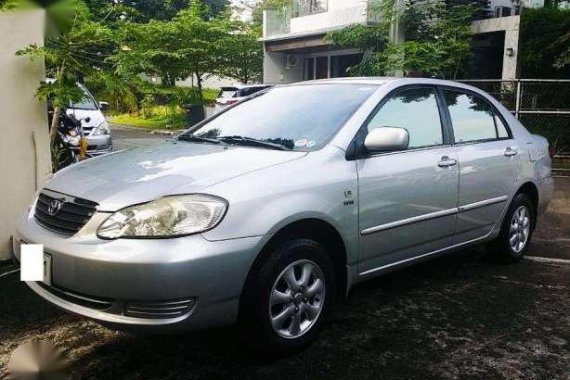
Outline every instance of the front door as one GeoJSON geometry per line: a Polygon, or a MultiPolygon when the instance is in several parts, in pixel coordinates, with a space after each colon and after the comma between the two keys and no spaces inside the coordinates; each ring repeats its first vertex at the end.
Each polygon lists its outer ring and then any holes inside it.
{"type": "Polygon", "coordinates": [[[519,166],[519,147],[509,132],[501,118],[490,104],[480,96],[460,90],[444,89],[443,94],[449,111],[460,169],[460,178],[457,228],[455,242],[457,244],[480,238],[488,234],[500,218],[502,212],[505,208],[516,183],[519,166]]]}
{"type": "Polygon", "coordinates": [[[372,155],[357,160],[359,188],[359,227],[361,239],[359,272],[363,275],[437,251],[452,244],[456,220],[458,189],[458,169],[457,158],[444,133],[435,89],[429,87],[402,89],[384,101],[367,125],[368,130],[387,126],[407,128],[410,137],[409,148],[404,151],[372,155]]]}

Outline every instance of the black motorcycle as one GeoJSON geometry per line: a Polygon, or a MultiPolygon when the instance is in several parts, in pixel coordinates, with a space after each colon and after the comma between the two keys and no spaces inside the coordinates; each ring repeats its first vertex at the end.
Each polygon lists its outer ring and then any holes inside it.
{"type": "MultiPolygon", "coordinates": [[[[56,140],[54,144],[52,157],[54,170],[56,171],[79,161],[85,158],[85,152],[87,148],[87,141],[84,137],[82,125],[82,119],[78,120],[72,115],[68,115],[63,109],[60,114],[56,140]]],[[[89,122],[88,117],[84,121],[89,122]]]]}

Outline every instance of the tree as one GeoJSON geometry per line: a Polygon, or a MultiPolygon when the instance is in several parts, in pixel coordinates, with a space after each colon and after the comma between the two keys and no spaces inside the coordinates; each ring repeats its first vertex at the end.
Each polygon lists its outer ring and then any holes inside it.
{"type": "Polygon", "coordinates": [[[383,0],[377,7],[383,16],[379,24],[374,26],[353,26],[328,34],[326,38],[330,40],[336,45],[346,48],[359,48],[365,54],[361,63],[349,70],[358,75],[381,75],[396,71],[422,73],[422,75],[456,79],[467,65],[471,52],[472,29],[470,23],[476,10],[472,5],[459,5],[449,6],[441,2],[416,3],[412,2],[404,3],[398,10],[393,0],[383,0]],[[391,42],[389,36],[392,22],[397,16],[404,25],[405,42],[396,44],[391,42]]]}
{"type": "Polygon", "coordinates": [[[91,20],[89,11],[84,3],[80,0],[55,2],[47,8],[47,13],[53,27],[57,28],[57,32],[47,38],[45,42],[45,46],[31,45],[17,52],[18,55],[26,55],[32,59],[45,59],[48,75],[55,79],[54,83],[42,83],[37,91],[38,98],[43,101],[51,101],[54,111],[50,128],[50,142],[53,148],[56,139],[60,112],[72,102],[79,100],[85,95],[77,86],[76,81],[105,64],[104,59],[98,52],[113,42],[110,31],[102,25],[91,20]]]}
{"type": "MultiPolygon", "coordinates": [[[[189,0],[171,0],[167,1],[163,0],[122,0],[117,1],[127,7],[134,9],[137,12],[132,14],[131,21],[144,23],[153,20],[171,21],[181,10],[186,9],[193,2],[189,0]]],[[[230,2],[229,0],[201,0],[200,3],[204,6],[202,16],[207,19],[213,18],[223,13],[228,6],[230,2]]],[[[105,0],[108,1],[115,2],[115,0],[105,0]]]]}
{"type": "Polygon", "coordinates": [[[191,75],[195,76],[201,94],[203,80],[207,75],[222,74],[221,67],[226,60],[221,56],[225,51],[221,43],[228,38],[231,23],[223,17],[219,17],[209,20],[203,17],[206,7],[198,2],[192,2],[188,8],[179,12],[171,21],[164,21],[152,20],[146,24],[126,23],[122,26],[119,34],[122,47],[112,59],[119,75],[147,74],[160,76],[164,85],[172,87],[177,79],[184,79],[191,75]]]}
{"type": "Polygon", "coordinates": [[[521,16],[520,35],[519,61],[521,69],[521,77],[528,78],[570,78],[570,9],[540,8],[542,9],[525,9],[521,16]]]}
{"type": "Polygon", "coordinates": [[[229,33],[219,44],[220,50],[219,55],[221,59],[219,72],[224,76],[234,78],[245,84],[254,81],[259,81],[261,78],[263,62],[263,54],[262,43],[257,40],[261,34],[261,28],[250,24],[239,21],[233,21],[228,26],[229,33]]]}

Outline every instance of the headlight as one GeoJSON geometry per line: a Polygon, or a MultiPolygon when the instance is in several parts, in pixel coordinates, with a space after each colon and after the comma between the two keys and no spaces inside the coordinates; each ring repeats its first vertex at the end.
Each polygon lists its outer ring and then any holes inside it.
{"type": "Polygon", "coordinates": [[[94,130],[92,134],[93,136],[104,135],[109,135],[110,133],[109,125],[108,125],[107,121],[104,121],[94,130]]]}
{"type": "Polygon", "coordinates": [[[147,203],[128,207],[113,214],[101,224],[98,230],[98,237],[105,239],[128,238],[163,238],[180,236],[203,232],[216,226],[223,218],[227,209],[227,202],[221,198],[205,195],[184,195],[166,197],[147,203]]]}

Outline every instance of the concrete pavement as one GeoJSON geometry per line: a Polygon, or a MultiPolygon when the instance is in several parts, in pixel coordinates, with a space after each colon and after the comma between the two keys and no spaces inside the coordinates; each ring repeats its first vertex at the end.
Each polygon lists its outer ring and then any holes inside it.
{"type": "Polygon", "coordinates": [[[113,150],[116,151],[131,147],[144,146],[150,145],[155,143],[158,141],[166,139],[168,136],[152,134],[152,130],[140,128],[117,125],[118,124],[110,124],[113,140],[113,150]]]}

